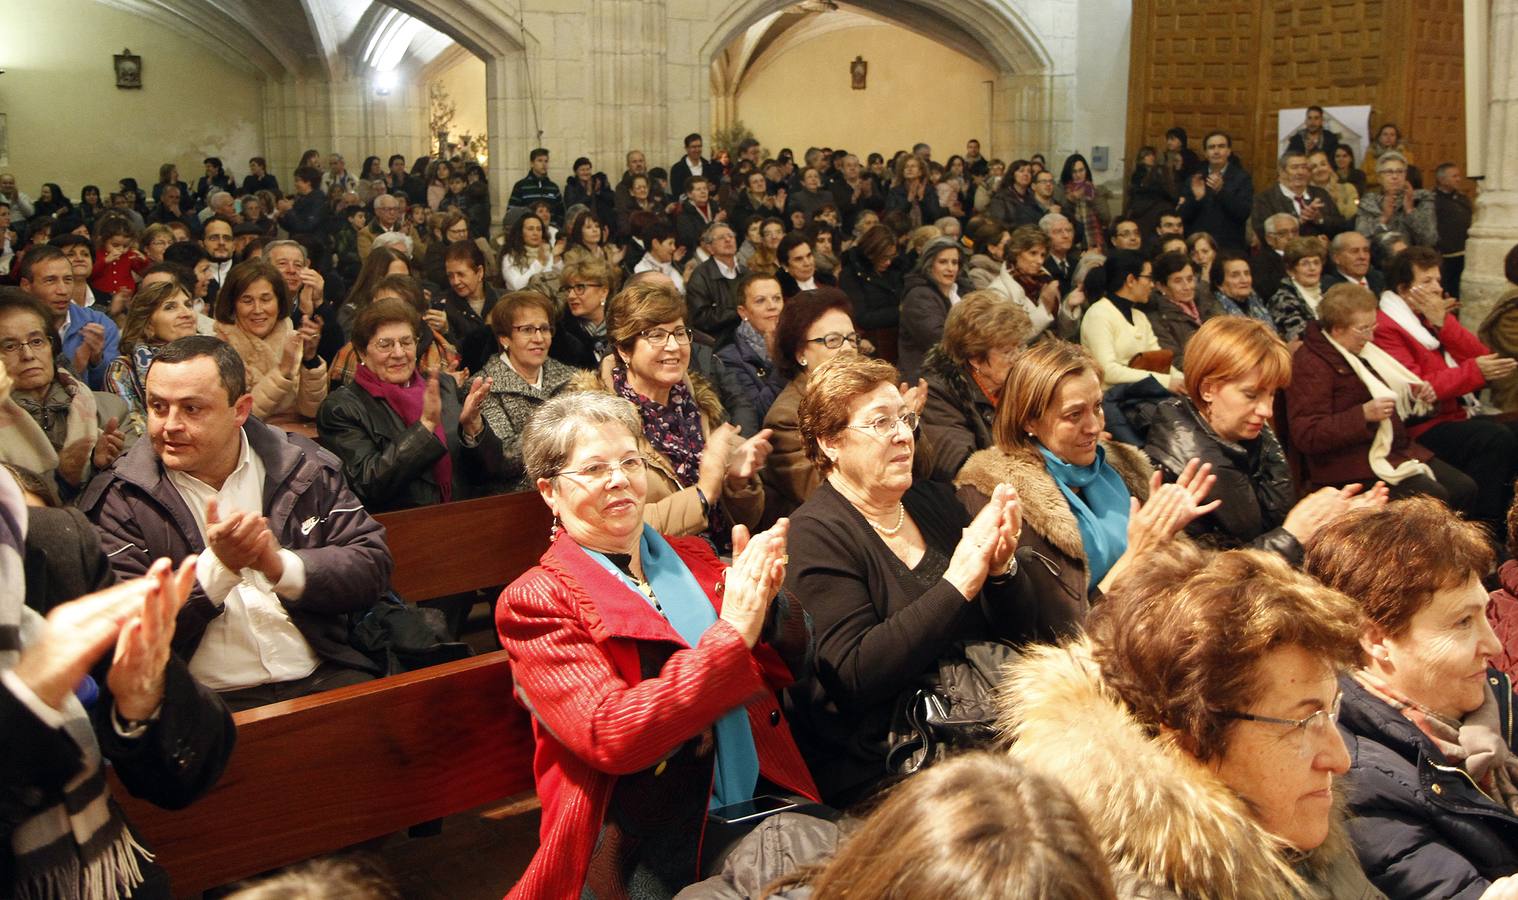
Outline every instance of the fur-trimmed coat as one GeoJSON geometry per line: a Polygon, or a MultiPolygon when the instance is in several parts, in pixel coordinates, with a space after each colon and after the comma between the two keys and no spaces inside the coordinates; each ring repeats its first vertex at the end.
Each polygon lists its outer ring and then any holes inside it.
{"type": "Polygon", "coordinates": [[[1029,648],[1022,659],[1008,667],[1001,698],[1000,731],[1012,741],[1010,753],[1031,769],[1053,779],[1068,790],[1089,821],[1110,862],[1120,898],[1206,898],[1210,900],[1257,900],[1261,898],[1329,898],[1333,900],[1386,900],[1363,874],[1337,811],[1327,841],[1295,863],[1288,858],[1281,842],[1255,821],[1246,803],[1206,766],[1184,751],[1172,735],[1152,736],[1104,684],[1085,638],[1066,646],[1029,648]]]}
{"type": "MultiPolygon", "coordinates": [[[[1089,566],[1079,527],[1073,511],[1036,450],[1022,447],[1007,453],[994,447],[971,454],[954,481],[961,501],[973,516],[986,502],[998,483],[1013,484],[1021,501],[1024,526],[1016,555],[1021,575],[1013,581],[1019,595],[1017,601],[1037,610],[1034,639],[1050,643],[1079,629],[1099,592],[1094,588],[1088,591],[1089,566]]],[[[1116,442],[1102,442],[1108,464],[1121,476],[1130,493],[1144,502],[1148,499],[1153,466],[1138,449],[1116,442]]]]}
{"type": "MultiPolygon", "coordinates": [[[[681,487],[671,461],[639,432],[637,436],[640,453],[646,458],[648,477],[644,520],[662,534],[672,536],[700,534],[709,527],[695,486],[681,487]]],[[[707,498],[711,502],[721,502],[730,522],[755,528],[764,512],[764,493],[756,474],[739,491],[733,491],[725,481],[722,498],[707,498]]],[[[703,436],[727,420],[722,405],[714,389],[699,376],[687,373],[686,379],[701,413],[703,436]]],[[[565,391],[599,391],[612,394],[611,373],[615,359],[609,355],[603,362],[601,372],[577,371],[565,391]]]]}

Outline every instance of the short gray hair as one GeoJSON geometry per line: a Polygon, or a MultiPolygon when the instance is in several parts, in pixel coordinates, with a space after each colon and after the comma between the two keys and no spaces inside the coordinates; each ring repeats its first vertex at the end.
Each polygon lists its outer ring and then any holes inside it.
{"type": "Polygon", "coordinates": [[[1278,172],[1285,172],[1291,159],[1296,158],[1307,159],[1307,154],[1301,151],[1287,150],[1278,158],[1278,172]]]}
{"type": "Polygon", "coordinates": [[[717,233],[721,230],[726,230],[732,233],[736,236],[736,232],[727,222],[713,222],[703,231],[699,239],[701,244],[709,244],[715,241],[717,233]]]}
{"type": "Polygon", "coordinates": [[[293,247],[299,251],[303,260],[309,264],[309,257],[306,248],[298,241],[287,239],[283,239],[270,242],[264,246],[263,256],[267,259],[269,254],[278,249],[293,247]]]}
{"type": "Polygon", "coordinates": [[[567,464],[582,427],[615,424],[623,425],[635,439],[642,433],[642,426],[635,408],[628,400],[595,390],[560,395],[544,403],[530,419],[522,437],[522,455],[528,478],[533,481],[554,476],[567,464]]]}
{"type": "Polygon", "coordinates": [[[1334,236],[1330,243],[1330,251],[1335,254],[1345,251],[1354,238],[1359,238],[1366,241],[1368,246],[1369,241],[1365,236],[1354,230],[1349,230],[1340,233],[1334,236]]]}
{"type": "Polygon", "coordinates": [[[1039,219],[1037,227],[1048,235],[1053,227],[1061,222],[1073,225],[1068,217],[1060,213],[1048,213],[1039,219]]]}
{"type": "Polygon", "coordinates": [[[413,255],[413,245],[410,236],[402,232],[388,232],[375,237],[372,248],[387,247],[393,247],[401,251],[409,258],[413,255]]]}
{"type": "Polygon", "coordinates": [[[1274,235],[1279,231],[1283,223],[1289,220],[1300,225],[1300,223],[1296,216],[1290,213],[1281,212],[1271,215],[1265,219],[1263,224],[1266,235],[1274,235]]]}
{"type": "Polygon", "coordinates": [[[214,208],[220,205],[224,202],[230,202],[234,199],[231,194],[225,191],[215,191],[209,195],[207,202],[208,206],[214,208]]]}
{"type": "Polygon", "coordinates": [[[1404,168],[1408,168],[1409,164],[1405,156],[1399,152],[1393,151],[1384,151],[1378,158],[1376,169],[1378,173],[1384,169],[1388,163],[1400,163],[1404,168]]]}

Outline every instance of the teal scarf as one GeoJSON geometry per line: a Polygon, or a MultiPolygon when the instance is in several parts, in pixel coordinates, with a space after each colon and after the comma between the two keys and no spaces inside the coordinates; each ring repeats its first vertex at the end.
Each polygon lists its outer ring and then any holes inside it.
{"type": "MultiPolygon", "coordinates": [[[[646,597],[633,581],[604,554],[586,549],[588,555],[620,579],[664,616],[688,647],[695,647],[709,627],[717,622],[717,612],[693,575],[666,540],[654,528],[645,524],[640,542],[640,559],[644,575],[658,602],[646,597]]],[[[740,705],[722,716],[715,724],[716,764],[710,809],[753,799],[759,773],[758,756],[746,708],[740,705]]]]}
{"type": "Polygon", "coordinates": [[[1061,490],[1076,518],[1088,562],[1089,579],[1088,590],[1096,585],[1107,573],[1126,549],[1126,537],[1131,495],[1121,477],[1105,460],[1105,448],[1098,446],[1095,462],[1087,466],[1078,467],[1062,460],[1040,445],[1039,449],[1047,470],[1061,490]]]}

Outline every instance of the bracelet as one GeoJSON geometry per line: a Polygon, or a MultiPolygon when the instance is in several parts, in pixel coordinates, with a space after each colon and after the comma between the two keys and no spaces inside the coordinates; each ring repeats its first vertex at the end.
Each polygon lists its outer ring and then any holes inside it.
{"type": "Polygon", "coordinates": [[[704,492],[698,484],[695,488],[700,505],[703,518],[710,520],[710,503],[704,492]]]}
{"type": "Polygon", "coordinates": [[[1018,571],[1018,562],[1015,553],[1010,557],[1008,567],[1002,572],[988,575],[988,580],[995,582],[1002,582],[1010,579],[1016,575],[1018,571]]]}

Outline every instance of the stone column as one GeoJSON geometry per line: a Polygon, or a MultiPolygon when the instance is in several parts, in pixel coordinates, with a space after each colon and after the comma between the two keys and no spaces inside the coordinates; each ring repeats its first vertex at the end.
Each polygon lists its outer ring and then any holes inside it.
{"type": "Polygon", "coordinates": [[[1503,275],[1503,259],[1518,240],[1518,151],[1518,76],[1518,0],[1491,0],[1488,63],[1488,100],[1484,132],[1485,176],[1477,202],[1475,219],[1466,248],[1467,263],[1462,283],[1462,322],[1473,329],[1479,325],[1498,296],[1509,287],[1503,275]]]}

